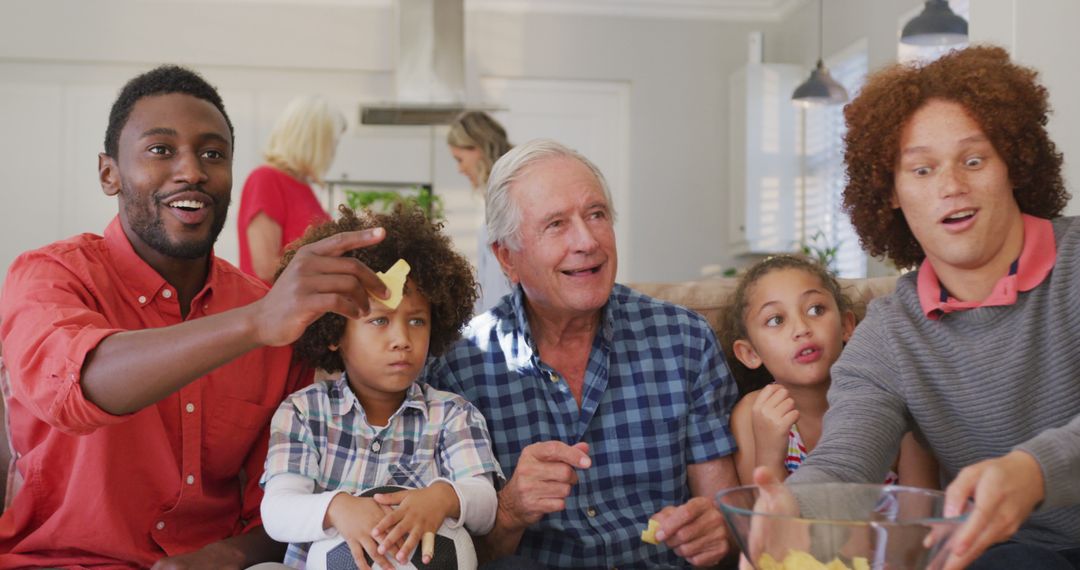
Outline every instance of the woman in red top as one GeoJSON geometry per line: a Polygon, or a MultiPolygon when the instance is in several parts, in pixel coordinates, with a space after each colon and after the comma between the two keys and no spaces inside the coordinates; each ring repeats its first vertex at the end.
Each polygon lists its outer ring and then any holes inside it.
{"type": "Polygon", "coordinates": [[[339,138],[346,124],[342,115],[318,96],[305,96],[293,100],[276,122],[264,154],[266,162],[250,174],[243,187],[238,224],[241,270],[270,283],[285,247],[303,234],[309,225],[331,220],[311,188],[310,183],[320,184],[333,159],[339,138]]]}

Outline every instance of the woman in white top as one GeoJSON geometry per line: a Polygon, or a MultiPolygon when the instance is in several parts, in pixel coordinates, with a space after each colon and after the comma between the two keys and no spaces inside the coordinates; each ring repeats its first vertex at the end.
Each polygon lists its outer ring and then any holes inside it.
{"type": "MultiPolygon", "coordinates": [[[[458,116],[452,124],[446,141],[458,165],[459,172],[469,178],[474,190],[486,193],[487,180],[493,164],[504,154],[512,148],[504,128],[486,113],[478,111],[467,111],[458,116]]],[[[492,251],[485,222],[478,237],[477,269],[480,294],[474,311],[478,314],[490,309],[505,295],[511,291],[511,287],[492,251]]]]}

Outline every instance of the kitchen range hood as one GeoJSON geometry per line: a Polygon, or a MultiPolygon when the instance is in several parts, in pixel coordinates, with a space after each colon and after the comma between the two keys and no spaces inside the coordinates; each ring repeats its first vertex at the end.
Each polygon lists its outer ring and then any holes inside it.
{"type": "Polygon", "coordinates": [[[384,103],[386,104],[366,105],[361,107],[361,124],[368,125],[436,125],[449,124],[461,113],[467,109],[461,105],[407,104],[384,103]]]}
{"type": "Polygon", "coordinates": [[[368,104],[361,105],[361,125],[431,125],[448,124],[459,114],[469,108],[465,104],[464,21],[464,0],[396,0],[397,54],[395,73],[396,100],[390,103],[368,104]]]}

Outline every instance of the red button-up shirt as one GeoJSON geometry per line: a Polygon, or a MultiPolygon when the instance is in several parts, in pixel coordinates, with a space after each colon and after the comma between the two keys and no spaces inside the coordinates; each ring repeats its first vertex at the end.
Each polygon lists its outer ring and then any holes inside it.
{"type": "MultiPolygon", "coordinates": [[[[22,485],[0,520],[0,568],[34,566],[147,567],[163,556],[179,555],[259,526],[260,478],[267,449],[269,421],[280,400],[311,381],[311,374],[292,364],[290,348],[254,350],[205,375],[156,404],[129,415],[115,417],[84,398],[79,374],[87,355],[110,333],[174,325],[183,321],[175,289],[135,253],[116,218],[102,236],[85,234],[24,254],[10,266],[0,300],[0,339],[9,376],[8,420],[22,485]]],[[[218,313],[253,302],[265,294],[266,286],[221,259],[213,258],[206,285],[192,300],[188,320],[218,313]]]]}

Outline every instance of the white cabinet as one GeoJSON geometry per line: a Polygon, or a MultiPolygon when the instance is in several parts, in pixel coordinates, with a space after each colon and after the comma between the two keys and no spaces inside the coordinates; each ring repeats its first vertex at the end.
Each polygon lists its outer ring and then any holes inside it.
{"type": "Polygon", "coordinates": [[[789,99],[806,72],[800,65],[752,63],[731,74],[729,81],[730,94],[729,143],[729,246],[731,255],[773,253],[796,250],[799,235],[800,133],[801,110],[789,99]]]}

